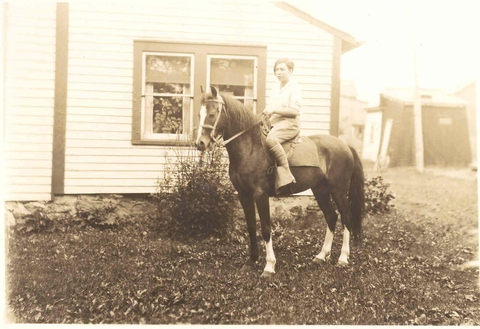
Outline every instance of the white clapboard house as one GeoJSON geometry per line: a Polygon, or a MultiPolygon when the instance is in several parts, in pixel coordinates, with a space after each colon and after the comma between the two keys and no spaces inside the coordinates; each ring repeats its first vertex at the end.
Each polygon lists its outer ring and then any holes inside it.
{"type": "Polygon", "coordinates": [[[303,90],[302,128],[304,134],[329,133],[338,134],[340,71],[341,54],[360,45],[352,36],[320,21],[286,2],[216,0],[188,1],[174,1],[127,2],[75,1],[70,3],[15,1],[2,4],[3,67],[4,147],[5,186],[6,201],[52,200],[55,195],[71,194],[134,193],[150,193],[155,191],[155,183],[162,174],[165,154],[172,142],[191,132],[196,127],[202,86],[215,85],[222,91],[232,93],[251,107],[253,111],[262,111],[273,85],[277,82],[273,72],[273,64],[278,58],[289,57],[296,63],[295,76],[303,90]]]}

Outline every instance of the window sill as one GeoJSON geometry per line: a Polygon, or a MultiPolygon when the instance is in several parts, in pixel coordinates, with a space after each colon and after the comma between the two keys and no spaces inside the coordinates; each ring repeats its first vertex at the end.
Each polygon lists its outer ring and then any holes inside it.
{"type": "Polygon", "coordinates": [[[180,140],[132,140],[132,145],[147,145],[166,146],[192,146],[192,142],[180,140]]]}

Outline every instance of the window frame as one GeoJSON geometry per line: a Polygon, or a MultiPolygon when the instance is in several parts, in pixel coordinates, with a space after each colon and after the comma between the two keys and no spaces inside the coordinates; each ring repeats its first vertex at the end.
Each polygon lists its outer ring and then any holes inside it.
{"type": "MultiPolygon", "coordinates": [[[[193,82],[191,86],[191,98],[192,102],[190,116],[191,120],[189,129],[198,126],[198,112],[201,106],[201,94],[200,85],[205,89],[210,73],[208,69],[210,65],[209,61],[211,56],[218,57],[224,56],[229,58],[242,57],[255,57],[257,65],[255,81],[256,85],[256,111],[261,110],[265,108],[266,94],[266,77],[267,47],[263,45],[210,44],[206,43],[173,42],[167,41],[142,40],[134,40],[133,45],[133,58],[134,62],[133,71],[132,137],[131,141],[133,145],[157,145],[161,146],[178,145],[188,145],[188,141],[176,138],[160,139],[149,139],[143,138],[143,126],[145,108],[144,103],[145,76],[144,74],[145,70],[144,63],[145,53],[192,55],[192,68],[193,72],[192,76],[193,82]]],[[[192,134],[194,131],[187,131],[186,134],[192,134]]]]}

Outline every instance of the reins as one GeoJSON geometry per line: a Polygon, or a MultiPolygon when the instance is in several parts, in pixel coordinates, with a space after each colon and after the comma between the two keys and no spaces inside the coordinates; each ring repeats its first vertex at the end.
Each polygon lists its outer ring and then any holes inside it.
{"type": "Polygon", "coordinates": [[[261,113],[256,116],[259,117],[260,117],[252,126],[236,134],[230,138],[226,140],[222,143],[219,145],[223,146],[227,145],[229,143],[249,130],[263,121],[264,114],[262,113],[261,113]]]}

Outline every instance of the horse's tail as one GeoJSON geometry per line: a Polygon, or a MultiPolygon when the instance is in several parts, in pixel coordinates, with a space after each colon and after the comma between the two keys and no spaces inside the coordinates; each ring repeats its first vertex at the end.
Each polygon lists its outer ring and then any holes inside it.
{"type": "Polygon", "coordinates": [[[352,233],[354,238],[360,240],[361,236],[362,226],[362,222],[365,209],[365,180],[362,162],[361,161],[355,149],[349,146],[354,158],[354,167],[350,183],[349,192],[349,199],[351,214],[352,233]]]}

